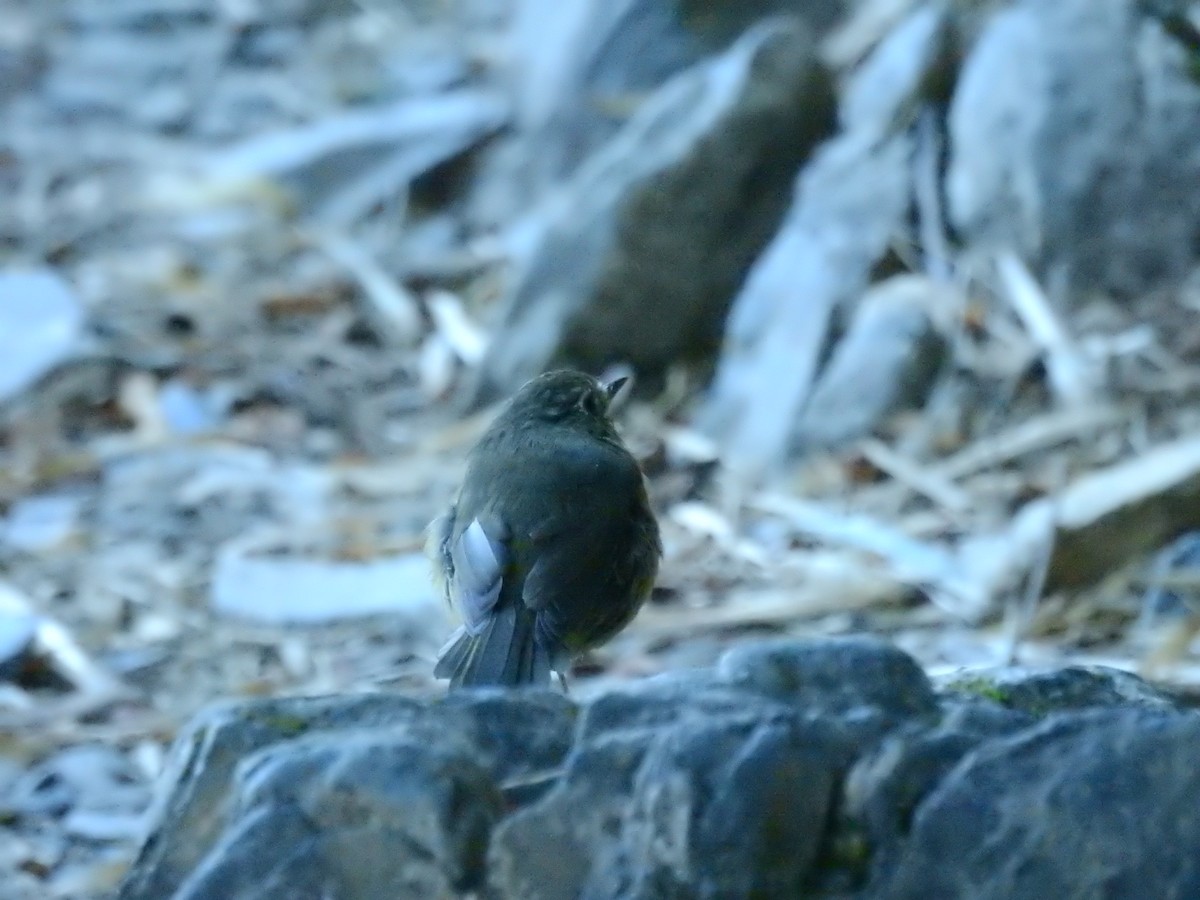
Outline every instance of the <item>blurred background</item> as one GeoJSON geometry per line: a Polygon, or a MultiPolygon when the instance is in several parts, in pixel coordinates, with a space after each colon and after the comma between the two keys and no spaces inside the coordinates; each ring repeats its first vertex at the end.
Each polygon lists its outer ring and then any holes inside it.
{"type": "Polygon", "coordinates": [[[536,373],[557,366],[636,374],[637,389],[619,424],[648,474],[666,555],[656,593],[633,627],[578,667],[572,692],[583,698],[613,681],[711,662],[729,644],[769,634],[885,634],[943,677],[987,667],[1101,663],[1200,688],[1200,156],[1200,3],[1168,0],[337,0],[0,0],[0,897],[103,897],[130,862],[166,746],[193,711],[219,697],[378,690],[433,691],[431,661],[452,626],[422,557],[423,527],[451,498],[469,448],[500,401],[536,373]]]}

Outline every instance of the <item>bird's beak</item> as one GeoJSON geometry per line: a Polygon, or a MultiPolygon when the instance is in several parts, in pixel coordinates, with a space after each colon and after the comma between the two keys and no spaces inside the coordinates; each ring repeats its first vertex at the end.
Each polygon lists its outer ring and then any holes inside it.
{"type": "Polygon", "coordinates": [[[616,378],[604,385],[604,389],[608,397],[610,403],[614,400],[623,387],[629,380],[628,376],[616,378]]]}

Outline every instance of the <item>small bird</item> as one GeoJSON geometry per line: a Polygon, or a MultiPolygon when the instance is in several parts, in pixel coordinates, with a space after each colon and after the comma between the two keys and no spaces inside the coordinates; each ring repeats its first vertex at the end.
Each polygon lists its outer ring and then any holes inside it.
{"type": "Polygon", "coordinates": [[[546,372],[523,386],[471,451],[463,484],[448,512],[431,523],[427,550],[434,562],[435,576],[464,621],[438,656],[434,676],[450,679],[452,686],[547,684],[553,671],[563,677],[574,657],[609,640],[632,620],[653,587],[661,554],[661,540],[639,465],[617,434],[609,414],[610,403],[627,379],[621,378],[605,384],[574,370],[546,372]]]}

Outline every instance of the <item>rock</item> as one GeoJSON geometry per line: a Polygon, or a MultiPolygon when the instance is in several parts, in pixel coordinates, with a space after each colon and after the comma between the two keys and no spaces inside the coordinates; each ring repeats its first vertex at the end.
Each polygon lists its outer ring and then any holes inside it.
{"type": "MultiPolygon", "coordinates": [[[[426,746],[431,754],[421,762],[430,778],[440,765],[478,786],[477,766],[493,785],[559,764],[569,748],[575,711],[567,700],[549,692],[530,691],[514,694],[480,692],[452,698],[437,706],[402,697],[298,698],[219,705],[202,714],[176,742],[163,783],[167,788],[152,816],[154,827],[123,887],[122,900],[192,896],[191,878],[229,878],[235,883],[246,874],[240,864],[226,859],[233,846],[227,837],[231,829],[272,838],[272,829],[261,824],[264,818],[294,834],[311,828],[284,810],[249,806],[233,787],[244,793],[251,758],[281,766],[294,759],[311,761],[314,797],[323,797],[329,783],[321,781],[325,767],[336,768],[333,758],[347,764],[352,757],[322,756],[323,748],[354,744],[364,754],[392,752],[409,759],[411,747],[426,746]]],[[[277,866],[285,885],[291,876],[285,841],[259,845],[255,866],[277,866]]],[[[335,863],[326,861],[318,873],[305,869],[305,878],[343,878],[335,863]]],[[[310,857],[302,865],[316,865],[310,857]]]]}
{"type": "Polygon", "coordinates": [[[1063,270],[1076,290],[1098,288],[1132,294],[1181,278],[1196,261],[1195,238],[1200,204],[1200,87],[1187,72],[1186,52],[1158,23],[1147,18],[1136,0],[1069,0],[1059,3],[1022,0],[1002,9],[988,22],[964,63],[949,113],[949,163],[945,186],[951,221],[977,250],[1015,247],[1044,272],[1063,270]]]}
{"type": "Polygon", "coordinates": [[[568,759],[560,783],[537,803],[516,812],[500,824],[494,834],[489,857],[489,886],[500,897],[521,897],[527,900],[568,900],[581,896],[583,887],[617,865],[617,840],[631,801],[634,780],[654,738],[649,729],[601,735],[575,750],[568,759]]]}
{"type": "Polygon", "coordinates": [[[1114,900],[1200,896],[1200,870],[1190,850],[1200,839],[1200,811],[1194,802],[1200,782],[1194,758],[1200,737],[1200,716],[1119,708],[1053,716],[1042,727],[991,743],[967,756],[919,806],[907,844],[888,887],[878,895],[894,900],[929,897],[986,900],[1021,897],[1105,897],[1114,900]]]}
{"type": "Polygon", "coordinates": [[[24,392],[43,376],[81,351],[85,314],[82,304],[72,288],[56,272],[49,270],[12,271],[0,272],[0,403],[10,400],[24,392]]]}
{"type": "Polygon", "coordinates": [[[620,691],[595,700],[578,732],[579,748],[569,757],[561,783],[537,803],[514,814],[497,829],[490,857],[490,884],[497,895],[537,898],[612,898],[630,896],[783,896],[800,884],[816,854],[831,800],[833,785],[846,762],[845,739],[835,723],[803,722],[794,710],[744,693],[735,704],[736,691],[700,690],[689,697],[684,687],[690,680],[656,679],[650,690],[620,691]]]}
{"type": "Polygon", "coordinates": [[[784,459],[798,414],[809,394],[836,310],[858,297],[868,284],[871,270],[896,235],[903,231],[910,202],[909,160],[913,143],[904,133],[878,142],[873,133],[860,130],[844,134],[823,148],[803,171],[796,192],[796,202],[771,243],[754,264],[732,307],[718,368],[699,424],[718,441],[737,466],[753,470],[767,468],[784,459]]]}
{"type": "Polygon", "coordinates": [[[950,289],[919,275],[896,276],[871,287],[859,301],[845,335],[834,345],[831,358],[823,368],[797,422],[791,445],[797,455],[814,448],[835,448],[871,433],[890,414],[901,409],[920,408],[948,357],[949,345],[937,325],[937,315],[950,297],[950,289]]]}
{"type": "Polygon", "coordinates": [[[845,0],[769,0],[740,4],[687,4],[664,0],[620,0],[616,2],[583,2],[548,7],[538,0],[519,2],[511,31],[517,133],[486,180],[476,211],[486,220],[500,222],[575,171],[582,162],[616,132],[647,96],[671,77],[712,54],[720,52],[758,21],[775,14],[795,14],[819,37],[844,15],[845,0]]]}
{"type": "MultiPolygon", "coordinates": [[[[861,867],[869,860],[877,877],[886,877],[909,831],[913,814],[921,801],[965,755],[991,738],[1012,734],[1034,723],[1031,716],[981,700],[952,705],[942,721],[933,726],[910,726],[891,736],[857,762],[846,779],[840,810],[839,833],[833,842],[847,857],[844,861],[850,868],[861,867]]],[[[860,883],[869,873],[863,867],[855,874],[860,883]]]]}
{"type": "Polygon", "coordinates": [[[913,192],[912,158],[916,143],[909,127],[926,99],[937,101],[952,58],[944,15],[932,7],[914,14],[880,45],[850,78],[841,107],[842,132],[812,156],[795,183],[791,207],[771,242],[754,262],[731,307],[715,377],[698,424],[719,442],[726,459],[753,476],[781,463],[795,446],[792,434],[827,352],[837,316],[852,310],[891,244],[909,231],[913,192]]]}
{"type": "MultiPolygon", "coordinates": [[[[285,900],[297,886],[301,886],[313,896],[342,896],[343,887],[313,851],[317,830],[308,827],[288,809],[267,810],[238,822],[227,835],[222,835],[218,845],[223,852],[218,856],[215,846],[180,886],[168,896],[176,899],[237,896],[265,900],[285,900]],[[268,877],[253,881],[246,875],[256,867],[269,868],[268,877]]],[[[149,897],[154,895],[123,890],[121,896],[149,897]]],[[[434,889],[430,896],[437,897],[439,885],[423,885],[434,889]]]]}
{"type": "MultiPolygon", "coordinates": [[[[1043,883],[1062,896],[1192,896],[1198,886],[1187,851],[1200,835],[1193,762],[1200,717],[1132,676],[1097,669],[1012,673],[1003,691],[955,686],[939,696],[911,657],[877,640],[767,641],[729,651],[716,669],[675,673],[600,694],[581,709],[555,691],[470,689],[431,700],[382,695],[252,701],[220,706],[203,714],[176,742],[147,840],[122,889],[122,900],[206,900],[217,896],[261,900],[324,896],[355,900],[465,896],[600,900],[630,897],[1040,897],[1043,883]]],[[[51,812],[66,808],[50,792],[51,812]]]]}
{"type": "Polygon", "coordinates": [[[798,897],[822,841],[838,767],[836,751],[831,753],[829,733],[816,723],[802,727],[785,717],[754,718],[749,720],[692,720],[673,727],[651,749],[637,776],[634,801],[622,832],[623,868],[613,867],[601,875],[603,887],[587,896],[618,898],[630,896],[682,896],[704,898],[798,897]]]}
{"type": "Polygon", "coordinates": [[[172,897],[218,840],[230,815],[232,803],[229,793],[234,771],[241,759],[263,748],[314,731],[344,726],[393,724],[399,728],[418,717],[420,706],[416,701],[364,696],[339,702],[329,698],[267,701],[249,705],[229,704],[215,706],[196,717],[176,740],[161,783],[158,801],[151,817],[154,826],[122,888],[122,900],[172,897]]]}
{"type": "Polygon", "coordinates": [[[674,77],[641,106],[637,114],[558,191],[546,198],[525,223],[513,287],[504,303],[496,337],[487,354],[477,402],[509,393],[530,376],[552,364],[567,363],[594,370],[614,361],[625,361],[649,377],[682,360],[709,361],[719,344],[728,305],[750,264],[777,225],[786,203],[785,189],[814,145],[832,128],[833,102],[830,78],[818,62],[809,33],[795,20],[776,20],[753,28],[720,57],[674,77]]]}
{"type": "Polygon", "coordinates": [[[948,680],[941,686],[950,693],[984,698],[1009,709],[1017,710],[1036,717],[1043,717],[1053,712],[1090,709],[1097,707],[1134,707],[1164,711],[1178,708],[1178,700],[1133,674],[1104,666],[1071,666],[1066,668],[1037,671],[1004,669],[975,671],[948,680]]]}
{"type": "Polygon", "coordinates": [[[323,734],[269,747],[245,759],[236,771],[234,823],[175,896],[197,900],[214,897],[276,898],[330,895],[347,898],[406,898],[447,897],[480,886],[490,826],[500,813],[500,795],[490,775],[468,748],[456,749],[452,741],[414,743],[401,730],[381,729],[358,735],[323,734]]]}
{"type": "Polygon", "coordinates": [[[503,689],[449,694],[432,712],[429,718],[431,729],[440,721],[459,722],[468,741],[478,749],[489,769],[501,784],[561,766],[572,745],[577,709],[566,698],[551,690],[525,690],[515,693],[503,689]]]}
{"type": "Polygon", "coordinates": [[[727,715],[744,711],[749,701],[746,693],[733,689],[710,672],[701,670],[690,672],[670,672],[611,690],[594,699],[583,711],[579,728],[579,739],[586,740],[611,732],[644,731],[672,724],[685,714],[712,715],[727,715]]]}
{"type": "Polygon", "coordinates": [[[891,724],[917,717],[937,715],[939,708],[932,684],[916,662],[905,653],[881,641],[863,638],[802,640],[781,639],[764,641],[735,648],[724,654],[716,669],[725,682],[744,691],[751,691],[819,717],[859,717],[875,713],[891,724]]]}
{"type": "Polygon", "coordinates": [[[536,898],[608,897],[628,874],[628,845],[620,838],[634,799],[635,781],[658,736],[678,726],[690,729],[700,722],[713,723],[789,717],[788,708],[731,689],[706,672],[668,673],[601,694],[584,709],[576,735],[577,749],[568,757],[560,783],[537,802],[510,817],[498,827],[491,850],[490,883],[498,895],[536,898]]]}

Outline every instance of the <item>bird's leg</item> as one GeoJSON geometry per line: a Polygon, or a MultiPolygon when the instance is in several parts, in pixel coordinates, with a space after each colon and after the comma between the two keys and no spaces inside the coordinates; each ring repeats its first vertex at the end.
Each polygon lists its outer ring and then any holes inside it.
{"type": "Polygon", "coordinates": [[[559,684],[563,691],[564,695],[569,696],[569,690],[565,675],[561,672],[556,670],[554,674],[558,677],[559,684]]]}

